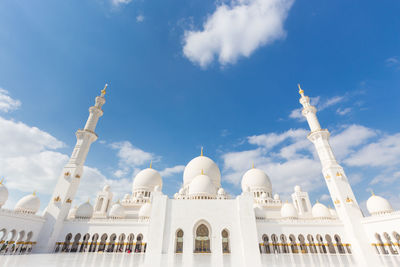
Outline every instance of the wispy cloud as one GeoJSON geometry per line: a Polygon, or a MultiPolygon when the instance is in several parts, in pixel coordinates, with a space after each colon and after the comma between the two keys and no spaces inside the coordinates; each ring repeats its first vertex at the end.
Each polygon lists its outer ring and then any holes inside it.
{"type": "Polygon", "coordinates": [[[139,23],[143,22],[145,19],[146,18],[142,15],[138,15],[136,18],[136,21],[139,23]]]}
{"type": "Polygon", "coordinates": [[[117,6],[129,4],[132,0],[111,0],[112,5],[117,6]]]}
{"type": "Polygon", "coordinates": [[[10,96],[8,91],[2,88],[0,88],[0,111],[6,113],[17,109],[20,107],[21,103],[19,100],[14,99],[10,96]]]}
{"type": "Polygon", "coordinates": [[[216,57],[221,65],[233,64],[241,57],[249,57],[257,48],[271,43],[286,36],[286,33],[283,27],[284,22],[292,5],[295,0],[255,0],[239,1],[233,0],[226,4],[226,2],[219,3],[214,13],[208,16],[203,25],[202,30],[189,30],[185,31],[183,43],[184,43],[183,52],[188,59],[204,68],[213,62],[216,57]]]}

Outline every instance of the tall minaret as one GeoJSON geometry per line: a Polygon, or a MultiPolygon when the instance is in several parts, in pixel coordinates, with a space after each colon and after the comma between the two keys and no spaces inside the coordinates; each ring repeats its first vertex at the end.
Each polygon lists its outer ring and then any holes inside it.
{"type": "Polygon", "coordinates": [[[309,97],[304,95],[304,92],[298,84],[300,97],[299,101],[303,107],[302,114],[307,120],[311,131],[308,135],[308,139],[314,144],[322,166],[322,172],[339,217],[343,223],[345,228],[348,240],[352,244],[352,249],[357,261],[360,266],[380,266],[375,252],[369,242],[364,231],[364,226],[360,223],[363,216],[347,178],[343,168],[337,162],[329,142],[330,132],[326,129],[321,129],[316,113],[317,111],[315,107],[311,105],[309,97]]]}
{"type": "Polygon", "coordinates": [[[39,252],[49,252],[53,251],[56,241],[62,229],[63,223],[67,216],[79,185],[83,172],[84,164],[91,145],[98,137],[95,132],[96,125],[99,119],[103,114],[102,107],[105,102],[106,89],[108,85],[106,84],[103,90],[101,90],[101,95],[96,97],[95,101],[95,105],[89,108],[89,117],[83,130],[79,129],[76,133],[77,141],[69,161],[65,166],[59,178],[51,199],[44,213],[44,217],[46,221],[39,235],[36,250],[39,252]]]}

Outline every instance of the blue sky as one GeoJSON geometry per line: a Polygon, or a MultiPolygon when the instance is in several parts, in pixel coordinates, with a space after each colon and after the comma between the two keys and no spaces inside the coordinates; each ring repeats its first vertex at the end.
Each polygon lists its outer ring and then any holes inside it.
{"type": "Polygon", "coordinates": [[[11,208],[21,196],[37,189],[44,209],[57,178],[75,143],[74,131],[83,127],[88,115],[88,109],[106,82],[110,83],[103,115],[96,131],[100,137],[92,146],[86,163],[88,167],[75,203],[91,198],[106,183],[111,184],[118,197],[130,192],[132,178],[137,171],[148,166],[150,159],[154,160],[153,168],[163,171],[164,192],[172,196],[179,188],[182,178],[182,166],[200,153],[200,147],[204,146],[205,154],[217,162],[222,172],[223,186],[233,195],[240,193],[240,177],[253,161],[270,176],[275,191],[286,199],[297,183],[309,192],[313,203],[317,198],[328,205],[327,191],[311,144],[304,138],[308,131],[306,122],[298,117],[297,83],[301,83],[303,88],[320,110],[318,114],[321,124],[331,131],[333,148],[348,174],[359,202],[363,203],[370,196],[369,189],[390,199],[395,207],[400,208],[399,182],[400,176],[400,133],[399,124],[400,104],[400,22],[398,1],[301,1],[279,0],[213,1],[88,0],[76,1],[0,1],[0,113],[1,121],[0,134],[3,150],[0,154],[0,175],[4,178],[11,195],[6,207],[11,208]]]}

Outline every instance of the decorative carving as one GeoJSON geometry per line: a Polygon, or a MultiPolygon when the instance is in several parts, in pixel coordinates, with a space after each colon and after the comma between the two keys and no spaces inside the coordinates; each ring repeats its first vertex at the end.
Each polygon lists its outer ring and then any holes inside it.
{"type": "Polygon", "coordinates": [[[340,177],[344,176],[339,172],[338,173],[337,171],[336,176],[340,177]]]}
{"type": "Polygon", "coordinates": [[[66,201],[66,203],[71,203],[72,201],[69,197],[66,201]]]}
{"type": "Polygon", "coordinates": [[[340,200],[336,199],[334,202],[335,205],[336,203],[336,205],[340,204],[340,200]]]}
{"type": "Polygon", "coordinates": [[[64,173],[64,176],[70,176],[70,171],[69,173],[68,171],[64,173]]]}
{"type": "Polygon", "coordinates": [[[331,177],[328,173],[325,178],[328,179],[332,178],[331,177]]]}
{"type": "Polygon", "coordinates": [[[58,196],[54,198],[54,202],[59,202],[61,200],[60,196],[58,196]]]}
{"type": "Polygon", "coordinates": [[[353,200],[351,198],[347,197],[346,200],[347,203],[353,202],[353,200]]]}
{"type": "Polygon", "coordinates": [[[75,178],[79,179],[81,177],[78,173],[77,175],[76,173],[75,178]]]}

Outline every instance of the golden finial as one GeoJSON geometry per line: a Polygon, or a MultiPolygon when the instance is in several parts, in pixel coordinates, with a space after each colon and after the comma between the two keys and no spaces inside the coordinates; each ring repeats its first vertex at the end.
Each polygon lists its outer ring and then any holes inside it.
{"type": "Polygon", "coordinates": [[[319,200],[317,198],[316,203],[319,203],[319,200]]]}
{"type": "Polygon", "coordinates": [[[252,169],[256,168],[255,167],[254,161],[252,164],[252,169]]]}
{"type": "Polygon", "coordinates": [[[152,169],[152,161],[151,159],[150,166],[149,168],[152,169]]]}
{"type": "Polygon", "coordinates": [[[204,175],[204,171],[205,170],[201,169],[201,175],[204,175]]]}
{"type": "Polygon", "coordinates": [[[32,194],[32,195],[36,196],[36,190],[34,190],[32,194]]]}
{"type": "Polygon", "coordinates": [[[104,96],[106,94],[106,90],[108,86],[107,82],[104,87],[101,91],[101,96],[104,96]]]}
{"type": "MultiPolygon", "coordinates": [[[[375,196],[374,192],[371,188],[370,192],[371,190],[371,195],[374,196],[375,196]]],[[[0,184],[1,184],[1,183],[0,182],[0,184]]]]}
{"type": "Polygon", "coordinates": [[[90,198],[88,198],[87,203],[90,203],[90,198]]]}
{"type": "Polygon", "coordinates": [[[2,185],[4,180],[4,178],[2,178],[0,182],[0,185],[2,185]]]}
{"type": "Polygon", "coordinates": [[[286,199],[285,203],[289,203],[288,199],[287,201],[286,199]]]}
{"type": "Polygon", "coordinates": [[[298,84],[299,92],[300,95],[303,95],[304,94],[304,90],[301,88],[300,84],[298,84]]]}
{"type": "Polygon", "coordinates": [[[203,147],[201,147],[201,156],[203,156],[203,147]]]}

